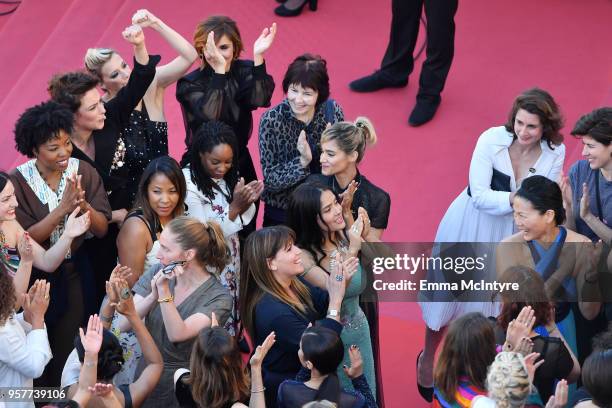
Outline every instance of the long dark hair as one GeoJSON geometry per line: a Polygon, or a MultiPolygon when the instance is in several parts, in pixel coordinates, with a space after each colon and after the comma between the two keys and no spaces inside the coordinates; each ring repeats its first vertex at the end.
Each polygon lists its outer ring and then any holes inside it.
{"type": "Polygon", "coordinates": [[[150,205],[148,197],[148,188],[154,176],[158,174],[162,174],[167,177],[176,189],[179,195],[179,199],[172,215],[175,218],[183,214],[185,208],[184,204],[187,190],[184,176],[179,165],[176,160],[168,156],[161,156],[151,161],[145,169],[141,177],[135,199],[134,210],[141,210],[145,219],[149,224],[152,230],[157,232],[161,231],[160,221],[157,215],[150,205]]]}
{"type": "Polygon", "coordinates": [[[11,317],[15,310],[16,297],[17,297],[12,277],[8,273],[4,265],[0,262],[0,326],[3,326],[10,317],[11,317]]]}
{"type": "Polygon", "coordinates": [[[321,219],[321,197],[324,191],[334,192],[328,187],[318,183],[304,183],[297,187],[290,196],[287,212],[287,225],[293,230],[298,232],[296,235],[296,245],[310,253],[318,265],[325,255],[322,246],[326,239],[330,239],[334,243],[334,238],[331,232],[326,233],[320,227],[316,220],[321,219]]]}
{"type": "Polygon", "coordinates": [[[338,378],[336,374],[336,370],[341,363],[344,355],[344,345],[337,333],[330,329],[318,326],[313,326],[305,330],[301,339],[301,346],[304,360],[310,361],[317,370],[323,375],[328,375],[319,388],[314,399],[318,401],[321,400],[327,400],[337,404],[340,399],[341,390],[338,378]]]}
{"type": "Polygon", "coordinates": [[[234,188],[238,180],[238,152],[236,136],[232,128],[228,125],[222,122],[216,121],[210,121],[201,125],[195,133],[192,143],[187,153],[184,157],[181,163],[183,167],[189,165],[191,174],[191,179],[196,186],[201,190],[204,195],[212,201],[215,196],[216,184],[203,166],[201,156],[205,153],[211,153],[214,148],[221,144],[226,144],[230,146],[233,152],[232,167],[224,176],[229,192],[228,202],[231,202],[234,188]]]}
{"type": "Polygon", "coordinates": [[[234,338],[224,329],[220,327],[207,327],[202,330],[195,340],[192,350],[190,361],[190,373],[188,381],[191,385],[193,398],[199,407],[222,407],[227,406],[228,402],[249,400],[249,379],[243,367],[239,349],[234,338]]]}
{"type": "Polygon", "coordinates": [[[482,313],[468,313],[450,324],[441,352],[434,370],[434,383],[445,399],[451,403],[455,401],[455,393],[459,385],[459,378],[466,375],[470,384],[484,391],[487,369],[495,359],[496,352],[495,345],[495,338],[492,324],[482,313]]]}

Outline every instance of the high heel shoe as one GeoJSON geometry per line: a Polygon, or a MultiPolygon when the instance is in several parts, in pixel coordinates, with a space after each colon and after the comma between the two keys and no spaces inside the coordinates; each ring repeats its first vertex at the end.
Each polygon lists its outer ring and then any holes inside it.
{"type": "Polygon", "coordinates": [[[300,15],[304,6],[308,3],[311,11],[317,11],[317,4],[318,0],[305,0],[298,8],[294,9],[288,9],[283,3],[274,10],[275,14],[285,17],[289,17],[296,16],[300,15]]]}
{"type": "Polygon", "coordinates": [[[423,353],[422,349],[419,354],[417,356],[416,362],[417,374],[417,378],[416,380],[418,391],[422,398],[426,400],[428,402],[432,402],[433,400],[433,394],[434,390],[433,387],[425,387],[419,384],[418,381],[418,367],[420,358],[423,353]]]}

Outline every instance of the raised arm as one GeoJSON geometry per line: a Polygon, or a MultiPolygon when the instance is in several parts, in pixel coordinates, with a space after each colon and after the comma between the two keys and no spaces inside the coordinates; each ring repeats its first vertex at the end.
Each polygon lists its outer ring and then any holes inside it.
{"type": "Polygon", "coordinates": [[[145,399],[150,394],[157,384],[161,376],[163,369],[163,361],[162,356],[156,344],[136,310],[133,299],[126,280],[118,279],[112,283],[112,289],[114,293],[114,297],[121,299],[115,306],[116,310],[129,321],[141,346],[146,365],[141,374],[135,382],[129,385],[130,392],[132,396],[133,406],[140,406],[145,399]]]}
{"type": "Polygon", "coordinates": [[[164,39],[179,55],[174,60],[167,64],[157,68],[155,79],[158,88],[164,89],[181,78],[198,58],[197,52],[191,43],[149,11],[145,9],[141,9],[136,12],[132,18],[132,23],[144,28],[149,27],[159,33],[164,39]]]}
{"type": "Polygon", "coordinates": [[[126,220],[119,232],[117,239],[117,243],[119,259],[119,263],[130,268],[132,273],[128,279],[128,283],[131,289],[143,274],[148,244],[151,240],[148,229],[143,220],[136,216],[132,216],[126,220]]]}

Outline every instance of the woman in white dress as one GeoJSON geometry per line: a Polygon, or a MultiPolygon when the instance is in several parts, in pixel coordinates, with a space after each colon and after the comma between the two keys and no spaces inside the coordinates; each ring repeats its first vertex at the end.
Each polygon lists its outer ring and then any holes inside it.
{"type": "Polygon", "coordinates": [[[238,232],[251,222],[256,212],[254,203],[258,200],[263,190],[263,182],[255,180],[245,184],[244,179],[238,175],[236,137],[232,128],[223,122],[211,121],[203,124],[196,132],[189,151],[185,158],[183,171],[187,186],[187,193],[185,201],[189,210],[189,215],[203,222],[214,221],[220,225],[230,250],[230,261],[220,275],[220,281],[231,293],[233,300],[232,313],[224,326],[232,335],[239,333],[238,299],[240,264],[240,244],[238,232]]]}
{"type": "MultiPolygon", "coordinates": [[[[565,147],[562,143],[563,137],[560,133],[563,122],[557,103],[546,91],[534,87],[524,92],[516,98],[505,125],[488,129],[479,138],[472,157],[469,173],[469,184],[451,204],[439,225],[435,239],[436,243],[450,242],[495,243],[514,233],[512,202],[516,191],[525,178],[538,174],[555,181],[559,180],[565,156],[565,147]]],[[[417,383],[420,393],[426,400],[431,401],[433,380],[432,374],[435,353],[444,333],[444,329],[451,321],[468,312],[481,312],[486,315],[496,315],[495,304],[479,302],[449,302],[421,301],[420,305],[426,325],[425,347],[417,359],[418,372],[417,383]]]]}

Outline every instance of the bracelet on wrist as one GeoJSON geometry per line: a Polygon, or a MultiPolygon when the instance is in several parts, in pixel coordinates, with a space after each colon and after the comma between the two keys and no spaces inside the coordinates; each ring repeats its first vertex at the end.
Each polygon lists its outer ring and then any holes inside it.
{"type": "Polygon", "coordinates": [[[157,299],[158,303],[165,303],[172,302],[174,300],[174,296],[172,295],[169,296],[164,298],[157,299]]]}
{"type": "Polygon", "coordinates": [[[101,321],[107,323],[111,323],[112,321],[112,316],[110,317],[100,314],[99,317],[101,321]]]}
{"type": "Polygon", "coordinates": [[[251,393],[259,393],[264,392],[266,388],[264,387],[260,388],[262,389],[256,390],[251,390],[251,393]]]}

